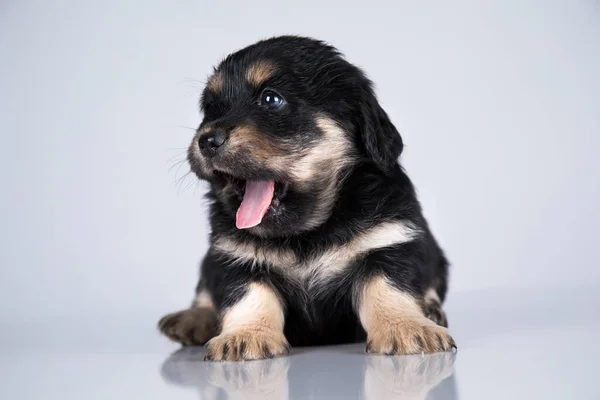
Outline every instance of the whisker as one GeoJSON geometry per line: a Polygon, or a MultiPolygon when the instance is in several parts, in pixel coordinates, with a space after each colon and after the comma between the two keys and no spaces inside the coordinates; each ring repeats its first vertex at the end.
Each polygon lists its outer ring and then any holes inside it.
{"type": "MultiPolygon", "coordinates": [[[[187,156],[183,157],[187,152],[187,150],[183,150],[185,151],[181,151],[178,153],[169,158],[165,163],[173,162],[176,158],[177,158],[184,157],[179,160],[184,159],[186,159],[187,156]]],[[[178,159],[177,163],[179,161],[178,159]]]]}
{"type": "Polygon", "coordinates": [[[183,191],[186,191],[197,182],[193,180],[187,184],[183,189],[183,191]]]}
{"type": "MultiPolygon", "coordinates": [[[[184,162],[179,163],[175,171],[175,175],[177,176],[178,175],[180,170],[183,165],[187,165],[186,161],[188,160],[186,159],[185,158],[184,162]]],[[[186,175],[192,172],[190,168],[190,171],[186,173],[186,175]]]]}
{"type": "Polygon", "coordinates": [[[169,148],[165,149],[168,151],[185,151],[189,148],[187,146],[185,147],[169,148]]]}
{"type": "Polygon", "coordinates": [[[178,172],[180,168],[187,160],[185,157],[184,159],[182,159],[173,163],[173,165],[169,168],[169,172],[172,172],[175,167],[176,169],[175,174],[177,175],[178,172]]]}
{"type": "Polygon", "coordinates": [[[199,182],[197,179],[195,182],[194,190],[193,194],[195,195],[197,193],[198,189],[200,186],[199,182]]]}
{"type": "Polygon", "coordinates": [[[185,174],[181,177],[176,180],[175,183],[176,185],[177,183],[177,190],[179,194],[181,191],[182,186],[185,181],[190,175],[192,171],[191,170],[185,174]]]}
{"type": "Polygon", "coordinates": [[[198,129],[196,128],[185,125],[177,125],[177,127],[191,130],[195,132],[198,129]]]}

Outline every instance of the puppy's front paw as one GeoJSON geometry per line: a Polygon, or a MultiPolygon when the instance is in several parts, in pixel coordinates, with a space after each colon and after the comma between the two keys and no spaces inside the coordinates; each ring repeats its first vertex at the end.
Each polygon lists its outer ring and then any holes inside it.
{"type": "Polygon", "coordinates": [[[159,330],[166,336],[172,340],[188,346],[197,345],[202,345],[215,336],[216,336],[218,328],[218,317],[215,311],[209,308],[192,308],[167,315],[160,320],[158,324],[159,330]]]}
{"type": "Polygon", "coordinates": [[[272,329],[260,327],[243,327],[230,332],[222,334],[212,339],[206,344],[207,348],[205,358],[208,361],[236,361],[265,359],[289,353],[290,347],[283,333],[272,329]]]}
{"type": "Polygon", "coordinates": [[[372,330],[368,333],[366,350],[368,353],[394,355],[404,355],[411,354],[432,353],[450,351],[456,350],[456,344],[447,329],[436,324],[424,317],[399,318],[395,321],[387,321],[374,326],[372,330]]]}

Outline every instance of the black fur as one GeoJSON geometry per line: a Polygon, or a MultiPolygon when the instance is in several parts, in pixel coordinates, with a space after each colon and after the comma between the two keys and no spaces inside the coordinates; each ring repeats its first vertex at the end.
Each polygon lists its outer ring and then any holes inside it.
{"type": "Polygon", "coordinates": [[[242,154],[221,161],[227,173],[211,173],[211,167],[202,167],[194,152],[190,151],[190,165],[199,178],[209,181],[211,245],[220,237],[229,236],[266,248],[291,250],[300,260],[307,260],[334,246],[346,243],[358,234],[382,222],[402,220],[409,222],[423,232],[419,238],[409,242],[373,251],[354,261],[351,266],[325,283],[309,288],[287,278],[285,273],[265,266],[237,262],[211,248],[201,264],[201,278],[196,291],[208,290],[218,310],[222,310],[238,302],[250,282],[263,282],[271,286],[285,304],[285,335],[292,346],[343,343],[365,340],[365,333],[358,319],[354,304],[356,291],[368,278],[378,274],[386,275],[396,287],[422,300],[426,290],[433,287],[442,303],[446,295],[448,262],[429,229],[411,182],[397,161],[404,147],[401,136],[377,100],[370,82],[360,70],[345,60],[336,49],[320,41],[302,37],[284,36],[259,42],[227,57],[216,69],[223,79],[221,88],[217,93],[206,88],[200,101],[205,115],[199,132],[216,125],[230,132],[241,124],[252,124],[268,143],[274,143],[281,152],[296,152],[319,143],[323,136],[315,123],[315,115],[325,115],[337,122],[352,145],[351,160],[340,173],[335,188],[324,189],[328,176],[314,182],[295,182],[286,171],[275,171],[242,154]],[[272,179],[276,181],[276,199],[282,205],[270,209],[259,231],[236,229],[235,213],[240,204],[243,182],[247,179],[272,179]],[[275,65],[275,71],[263,86],[254,87],[246,81],[245,74],[250,66],[264,60],[275,65]],[[315,227],[306,227],[305,222],[312,214],[325,190],[335,190],[335,201],[324,220],[315,227]],[[264,88],[272,88],[281,93],[286,103],[280,110],[267,110],[256,104],[264,88]],[[223,194],[228,184],[236,187],[236,193],[223,194]]]}

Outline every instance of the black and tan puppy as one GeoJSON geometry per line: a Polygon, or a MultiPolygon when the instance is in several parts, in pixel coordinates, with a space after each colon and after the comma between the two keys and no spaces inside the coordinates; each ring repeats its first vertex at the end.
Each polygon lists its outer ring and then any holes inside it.
{"type": "Polygon", "coordinates": [[[165,316],[159,323],[160,330],[168,337],[185,345],[207,344],[206,360],[246,360],[267,358],[287,353],[292,346],[344,343],[366,340],[367,352],[391,355],[448,351],[455,347],[441,305],[446,295],[448,263],[430,231],[411,182],[397,161],[403,149],[402,138],[378,102],[369,79],[330,45],[308,38],[285,36],[264,40],[230,55],[217,66],[200,100],[204,118],[189,148],[189,164],[199,178],[210,182],[210,249],[202,262],[200,278],[192,308],[165,316]]]}

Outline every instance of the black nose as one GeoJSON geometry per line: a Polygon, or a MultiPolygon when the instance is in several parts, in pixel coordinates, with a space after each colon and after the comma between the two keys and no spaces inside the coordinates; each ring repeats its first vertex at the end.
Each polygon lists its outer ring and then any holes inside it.
{"type": "Polygon", "coordinates": [[[207,157],[213,157],[217,155],[218,151],[226,141],[226,133],[222,130],[216,130],[209,132],[202,135],[198,138],[198,142],[200,150],[203,155],[207,157]]]}

